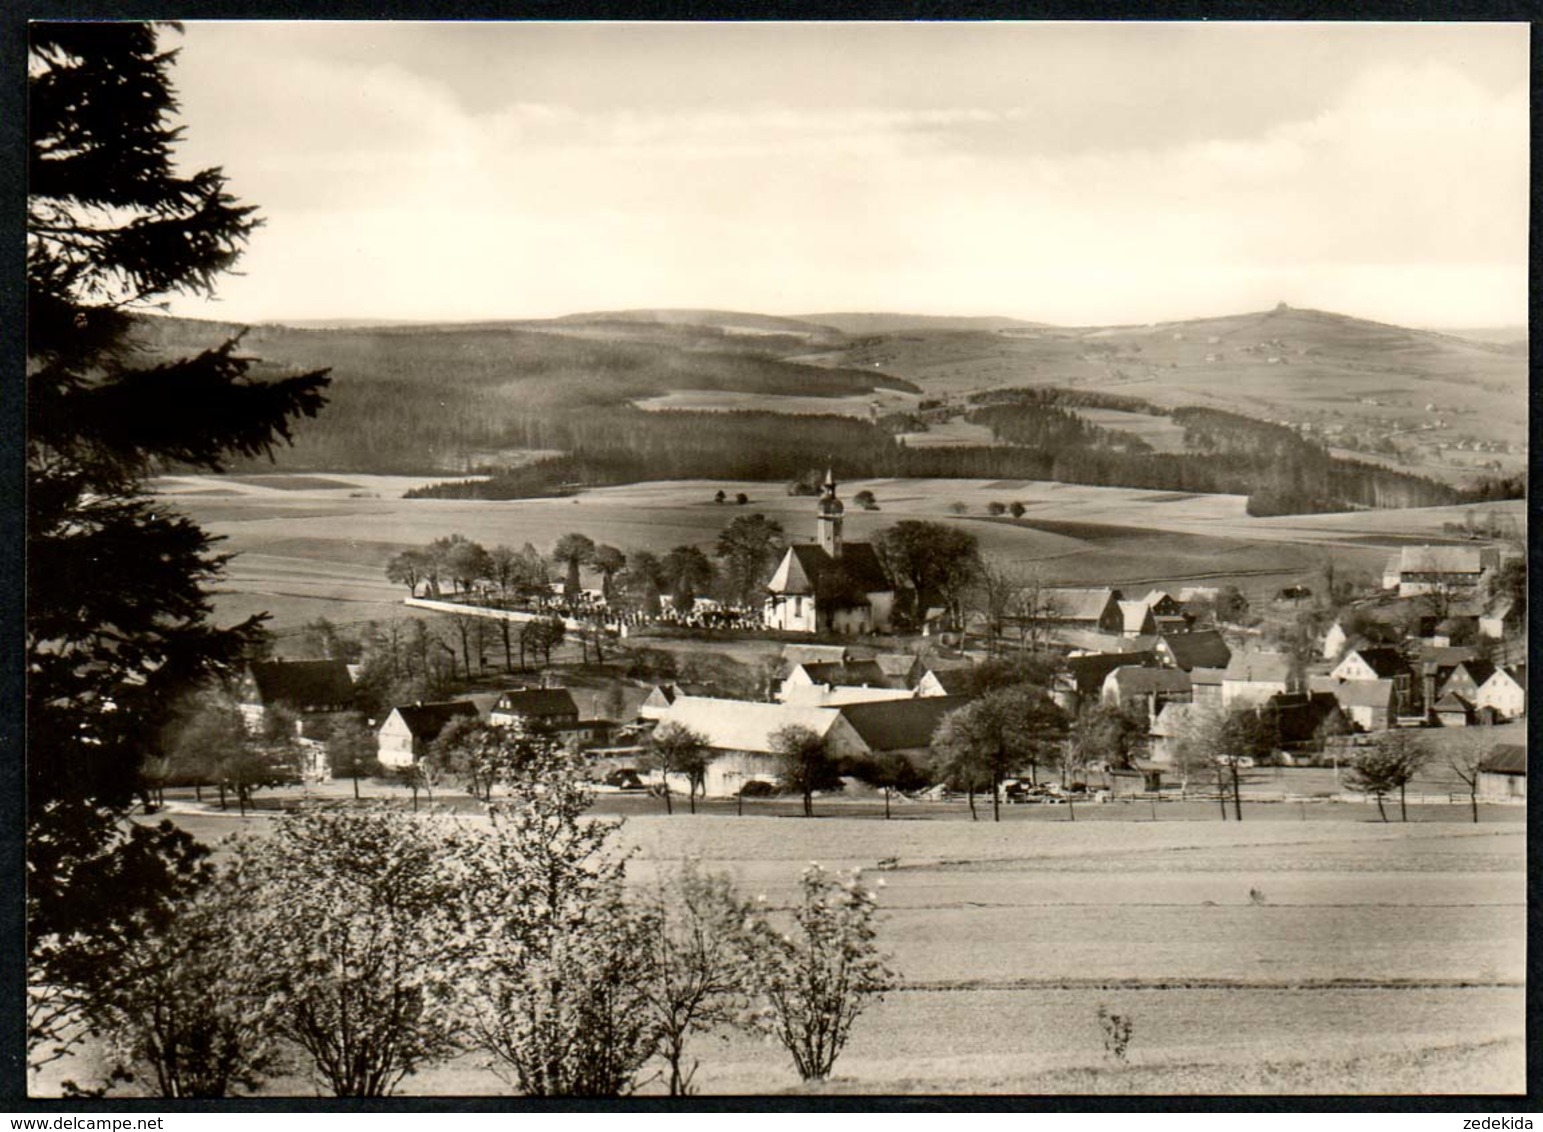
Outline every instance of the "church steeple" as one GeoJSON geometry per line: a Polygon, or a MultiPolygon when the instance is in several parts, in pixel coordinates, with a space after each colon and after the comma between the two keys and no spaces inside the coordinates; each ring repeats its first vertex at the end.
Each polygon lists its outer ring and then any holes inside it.
{"type": "Polygon", "coordinates": [[[836,495],[836,485],[832,470],[828,468],[819,501],[817,529],[819,545],[832,558],[840,558],[842,546],[842,529],[844,506],[836,495]]]}

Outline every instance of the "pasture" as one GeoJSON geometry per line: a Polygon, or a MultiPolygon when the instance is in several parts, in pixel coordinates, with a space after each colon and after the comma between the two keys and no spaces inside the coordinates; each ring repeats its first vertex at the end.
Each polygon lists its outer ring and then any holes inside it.
{"type": "MultiPolygon", "coordinates": [[[[635,853],[628,875],[642,886],[691,856],[732,875],[745,895],[763,895],[774,909],[788,905],[804,864],[865,868],[884,908],[880,938],[900,976],[900,987],[863,1016],[826,1092],[921,1092],[1177,1093],[1254,1092],[1518,1092],[1524,1090],[1526,888],[1525,827],[1520,821],[1382,823],[1344,818],[1320,821],[1140,821],[1137,807],[1108,806],[1128,820],[982,823],[775,816],[639,815],[623,823],[618,839],[635,853]],[[1127,1061],[1107,1056],[1095,1015],[1100,1003],[1135,1019],[1127,1061]]],[[[783,1092],[803,1088],[779,1049],[733,1033],[699,1041],[700,1085],[706,1093],[783,1092]]],[[[481,1094],[503,1092],[502,1082],[470,1056],[407,1079],[404,1093],[481,1094]]],[[[190,815],[177,818],[204,837],[265,820],[190,815]]],[[[310,1093],[308,1080],[277,1081],[275,1092],[310,1093]]]]}
{"type": "MultiPolygon", "coordinates": [[[[760,512],[780,522],[794,541],[813,537],[814,501],[788,495],[782,483],[709,481],[654,482],[585,490],[568,497],[502,501],[401,499],[401,493],[424,478],[329,474],[315,476],[170,477],[157,482],[160,498],[222,538],[221,550],[235,554],[215,600],[218,616],[228,620],[267,610],[279,630],[322,616],[341,622],[402,616],[405,590],[384,581],[383,566],[396,551],[459,532],[488,545],[530,543],[545,552],[565,533],[576,531],[623,549],[663,552],[683,543],[711,548],[718,534],[738,513],[760,512]],[[745,508],[712,502],[718,489],[750,496],[745,508]]],[[[1238,584],[1252,596],[1315,572],[1330,554],[1342,569],[1379,572],[1390,547],[1400,543],[1400,516],[1414,533],[1438,531],[1441,518],[1461,515],[1461,509],[1255,519],[1246,516],[1242,497],[1024,481],[884,479],[844,483],[847,539],[858,542],[902,518],[957,522],[976,534],[986,555],[1037,570],[1049,584],[1238,584]],[[990,517],[987,507],[1022,502],[1023,522],[990,517]],[[849,502],[864,487],[876,495],[880,510],[863,511],[849,502]]]]}

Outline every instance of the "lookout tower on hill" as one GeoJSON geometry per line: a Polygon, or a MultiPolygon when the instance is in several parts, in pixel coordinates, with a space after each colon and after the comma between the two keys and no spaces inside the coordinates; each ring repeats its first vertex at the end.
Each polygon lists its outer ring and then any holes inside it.
{"type": "Polygon", "coordinates": [[[842,533],[844,506],[837,496],[833,473],[829,468],[822,487],[818,508],[817,533],[819,547],[833,559],[840,559],[842,551],[842,533]]]}

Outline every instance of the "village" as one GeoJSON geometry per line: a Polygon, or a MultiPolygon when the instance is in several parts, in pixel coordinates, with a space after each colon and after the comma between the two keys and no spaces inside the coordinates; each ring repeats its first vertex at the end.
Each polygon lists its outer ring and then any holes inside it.
{"type": "Polygon", "coordinates": [[[1420,755],[1401,782],[1423,804],[1507,803],[1525,800],[1526,632],[1519,557],[1499,545],[1400,546],[1370,587],[1328,577],[1285,588],[1252,606],[1234,586],[1051,587],[1007,563],[984,561],[946,524],[900,524],[874,543],[846,541],[839,487],[829,471],[811,503],[813,538],[786,539],[759,514],[734,519],[720,542],[721,580],[701,548],[679,547],[661,562],[569,535],[550,555],[490,553],[468,538],[395,558],[387,573],[409,586],[408,605],[456,626],[426,665],[441,678],[418,689],[465,689],[392,703],[389,688],[364,696],[360,655],[333,641],[321,649],[338,655],[254,661],[237,695],[249,727],[261,734],[265,716],[281,716],[294,741],[278,744],[292,765],[257,781],[317,785],[350,773],[357,793],[361,759],[329,754],[328,721],[345,717],[370,729],[366,778],[417,793],[456,778],[456,740],[467,721],[536,730],[583,754],[598,795],[633,794],[759,804],[802,791],[854,805],[863,800],[975,811],[976,793],[997,803],[1220,800],[1241,818],[1241,802],[1382,801],[1375,781],[1353,775],[1359,759],[1389,736],[1420,755]],[[985,751],[958,737],[971,705],[1015,687],[1035,689],[1039,706],[1019,704],[985,751]],[[792,738],[818,750],[822,768],[813,777],[790,768],[792,738]],[[759,658],[718,673],[705,656],[721,647],[759,658]],[[551,662],[564,643],[581,646],[581,662],[551,662]],[[566,579],[549,581],[546,560],[566,568],[566,579]],[[907,546],[904,536],[942,542],[907,546]],[[896,584],[911,566],[914,585],[896,584]]]}

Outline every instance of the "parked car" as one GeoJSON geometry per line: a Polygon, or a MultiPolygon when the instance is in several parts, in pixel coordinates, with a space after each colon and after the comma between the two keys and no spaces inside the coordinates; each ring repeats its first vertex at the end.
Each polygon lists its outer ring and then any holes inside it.
{"type": "Polygon", "coordinates": [[[739,791],[740,797],[766,797],[775,796],[780,793],[775,784],[760,780],[751,780],[743,785],[739,791]]]}
{"type": "Polygon", "coordinates": [[[641,791],[645,789],[645,785],[637,771],[630,768],[619,768],[609,773],[604,780],[606,785],[625,791],[641,791]]]}

